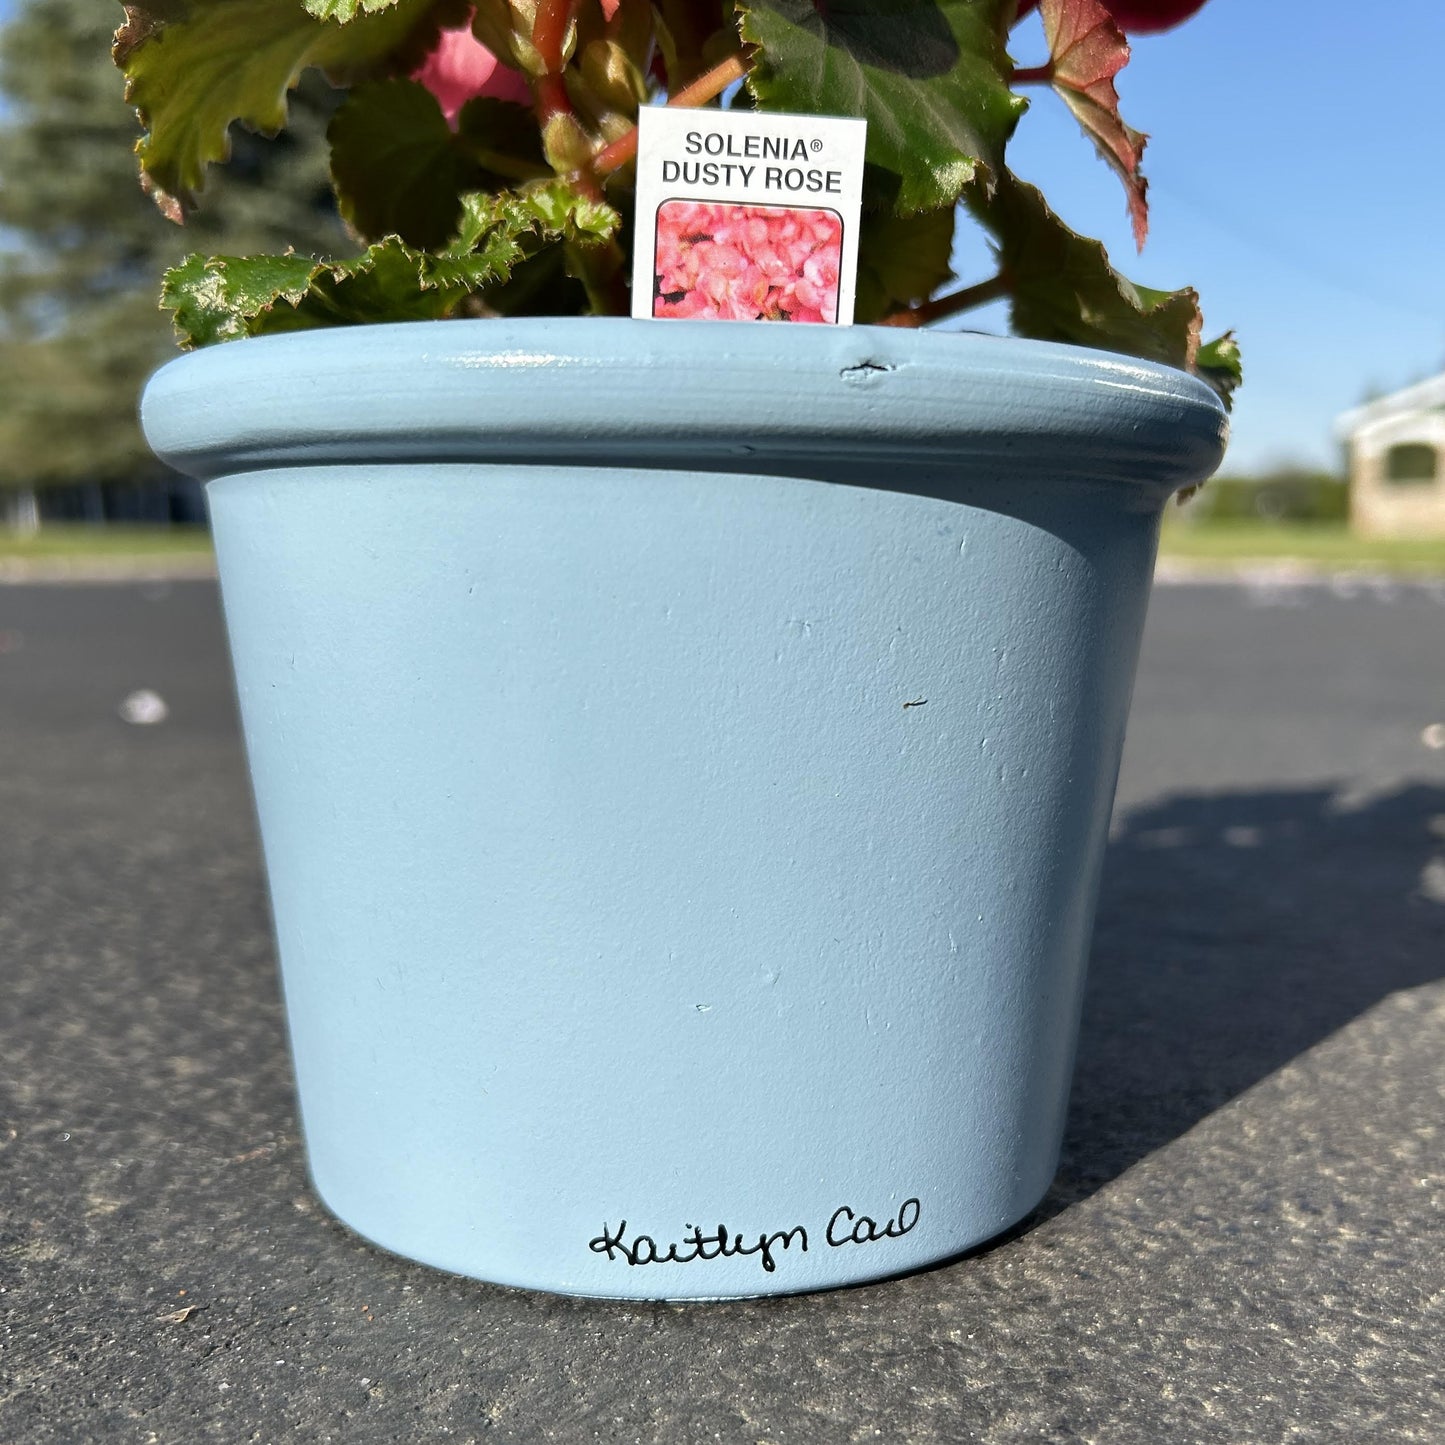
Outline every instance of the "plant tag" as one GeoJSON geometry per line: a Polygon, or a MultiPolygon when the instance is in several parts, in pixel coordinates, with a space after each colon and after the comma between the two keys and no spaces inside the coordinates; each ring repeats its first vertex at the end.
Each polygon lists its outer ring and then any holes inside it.
{"type": "Polygon", "coordinates": [[[853,321],[866,123],[863,119],[654,106],[639,111],[633,317],[792,321],[849,325],[853,321]]]}

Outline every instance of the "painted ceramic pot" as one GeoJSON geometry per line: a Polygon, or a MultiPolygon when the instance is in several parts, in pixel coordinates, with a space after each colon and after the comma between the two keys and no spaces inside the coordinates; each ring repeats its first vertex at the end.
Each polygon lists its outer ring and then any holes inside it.
{"type": "Polygon", "coordinates": [[[1217,465],[1226,428],[1219,403],[1194,379],[1148,363],[1036,342],[875,329],[567,319],[430,323],[305,333],[227,345],[173,361],[149,383],[143,421],[159,455],[208,484],[223,595],[272,896],[305,1138],[316,1189],[338,1217],[375,1243],[431,1265],[505,1284],[628,1298],[716,1298],[816,1289],[896,1274],[954,1255],[1008,1228],[1035,1207],[1056,1168],[1101,861],[1163,503],[1217,465]]]}

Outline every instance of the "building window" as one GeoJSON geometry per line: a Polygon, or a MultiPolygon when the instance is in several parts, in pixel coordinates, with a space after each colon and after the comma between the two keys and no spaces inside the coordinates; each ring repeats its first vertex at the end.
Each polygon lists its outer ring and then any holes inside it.
{"type": "Polygon", "coordinates": [[[1384,475],[1387,482],[1393,485],[1405,485],[1430,484],[1436,481],[1438,473],[1438,455],[1436,447],[1423,443],[1403,443],[1391,447],[1386,454],[1384,475]]]}

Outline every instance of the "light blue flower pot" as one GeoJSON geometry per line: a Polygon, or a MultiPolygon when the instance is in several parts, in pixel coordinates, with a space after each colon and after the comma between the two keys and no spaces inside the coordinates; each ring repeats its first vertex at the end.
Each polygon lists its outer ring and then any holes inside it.
{"type": "Polygon", "coordinates": [[[1226,426],[1215,397],[1192,378],[1141,362],[1042,343],[888,330],[571,319],[434,323],[298,334],[204,350],[164,367],[146,390],[143,422],[158,454],[209,484],[222,586],[275,912],[304,1128],[315,1186],[335,1215],[379,1245],[433,1265],[505,1284],[629,1299],[730,1297],[825,1288],[903,1272],[953,1255],[1006,1229],[1037,1204],[1056,1166],[1100,865],[1163,503],[1217,465],[1226,426]]]}

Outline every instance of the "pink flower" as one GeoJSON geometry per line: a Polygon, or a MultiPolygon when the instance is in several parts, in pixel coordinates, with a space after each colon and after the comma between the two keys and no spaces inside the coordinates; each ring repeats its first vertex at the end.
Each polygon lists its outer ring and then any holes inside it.
{"type": "Polygon", "coordinates": [[[526,82],[520,73],[500,63],[494,55],[474,37],[469,24],[460,27],[441,29],[436,46],[411,76],[435,96],[451,128],[456,129],[461,108],[471,99],[483,96],[530,106],[532,98],[526,82]]]}
{"type": "Polygon", "coordinates": [[[653,316],[701,319],[776,320],[835,323],[841,259],[841,223],[833,212],[676,201],[663,205],[658,216],[653,316]]]}

